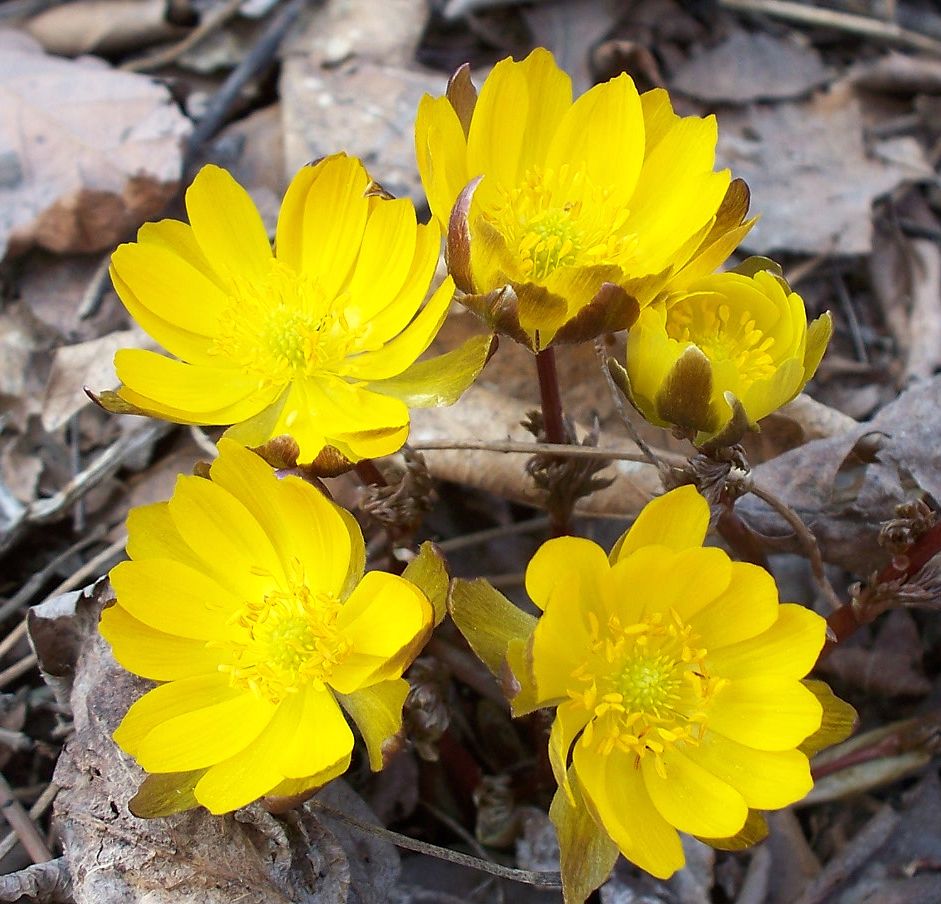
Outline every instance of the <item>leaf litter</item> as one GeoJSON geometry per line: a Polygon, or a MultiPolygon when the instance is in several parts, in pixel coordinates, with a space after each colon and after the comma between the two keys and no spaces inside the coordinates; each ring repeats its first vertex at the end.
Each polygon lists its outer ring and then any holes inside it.
{"type": "MultiPolygon", "coordinates": [[[[74,390],[83,378],[105,387],[112,350],[130,327],[113,297],[94,280],[102,255],[152,217],[180,214],[178,190],[203,158],[256,174],[243,180],[273,208],[293,168],[339,146],[361,155],[390,190],[422,200],[411,156],[411,119],[422,92],[441,93],[448,72],[468,59],[479,74],[506,53],[522,54],[537,42],[554,48],[583,87],[625,68],[641,86],[668,85],[684,113],[718,114],[721,159],[749,182],[762,219],[748,239],[748,251],[780,254],[812,311],[833,310],[837,330],[830,357],[807,398],[779,414],[748,447],[758,481],[783,497],[809,524],[841,596],[893,558],[879,542],[879,526],[915,497],[941,504],[938,256],[941,237],[936,105],[940,93],[939,60],[888,47],[879,36],[880,4],[832,2],[826,9],[870,17],[872,34],[796,25],[721,8],[656,0],[517,3],[501,1],[379,4],[334,0],[312,5],[275,58],[259,53],[255,29],[279,16],[279,3],[233,13],[210,0],[188,6],[181,21],[105,38],[24,12],[0,38],[1,91],[0,234],[5,250],[0,317],[0,581],[3,772],[57,856],[34,866],[15,841],[5,842],[0,901],[304,901],[559,900],[558,893],[533,891],[395,849],[309,809],[282,823],[256,806],[223,821],[196,814],[143,823],[126,809],[141,776],[107,737],[137,687],[89,632],[107,590],[80,593],[120,558],[127,489],[136,502],[164,498],[174,474],[211,455],[212,435],[178,428],[146,431],[140,421],[117,429],[74,390]],[[176,104],[201,93],[208,104],[227,98],[230,127],[196,149],[186,145],[193,126],[176,104]],[[151,56],[158,33],[169,60],[146,76],[118,70],[151,56]],[[31,638],[52,686],[41,683],[22,627],[26,606],[52,597],[31,615],[31,638]],[[231,70],[248,60],[255,80],[222,94],[231,70]],[[200,44],[174,49],[196,27],[212,38],[200,67],[200,44]],[[67,37],[80,52],[106,53],[109,58],[63,59],[67,37]],[[27,34],[50,24],[45,53],[27,34]]],[[[861,712],[861,747],[837,750],[820,782],[827,799],[772,817],[769,842],[744,855],[714,854],[692,841],[687,868],[668,883],[654,882],[622,862],[600,893],[602,902],[932,902],[941,898],[937,717],[941,631],[933,612],[899,610],[868,626],[827,661],[823,672],[861,712]]],[[[407,752],[403,767],[377,778],[358,770],[330,792],[329,806],[371,822],[369,805],[398,831],[473,851],[479,814],[473,791],[484,777],[509,779],[508,848],[481,848],[486,856],[541,870],[553,867],[552,834],[533,812],[514,760],[540,725],[515,726],[482,704],[493,689],[452,634],[428,654],[451,713],[450,725],[427,740],[438,760],[407,752]]],[[[424,453],[438,497],[421,536],[457,544],[448,555],[454,574],[489,575],[522,602],[520,569],[546,530],[522,453],[431,449],[424,453]]],[[[459,408],[417,413],[411,438],[416,445],[455,441],[532,442],[521,423],[536,401],[530,358],[503,347],[459,408]]],[[[615,483],[581,501],[581,528],[605,543],[614,538],[660,485],[654,467],[623,460],[600,472],[615,483]]],[[[635,451],[600,376],[594,354],[560,354],[566,406],[582,437],[599,417],[602,448],[635,451]]],[[[736,505],[777,572],[812,593],[798,542],[779,516],[752,496],[736,505]]],[[[909,28],[937,29],[927,5],[904,0],[893,6],[909,28]]],[[[437,351],[457,346],[476,326],[458,315],[438,340],[437,351]]],[[[647,442],[668,453],[683,448],[668,434],[635,424],[647,442]]],[[[123,2],[151,15],[162,4],[123,2]]]]}

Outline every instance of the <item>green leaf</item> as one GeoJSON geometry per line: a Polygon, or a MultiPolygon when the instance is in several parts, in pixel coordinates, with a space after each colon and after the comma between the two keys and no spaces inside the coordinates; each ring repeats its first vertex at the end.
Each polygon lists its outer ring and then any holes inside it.
{"type": "Polygon", "coordinates": [[[155,818],[167,816],[200,806],[194,795],[195,786],[208,769],[199,769],[194,771],[157,774],[148,774],[135,795],[127,804],[131,813],[139,818],[155,818]]]}
{"type": "Polygon", "coordinates": [[[557,789],[548,814],[555,827],[559,841],[563,895],[566,904],[580,904],[609,877],[619,854],[618,848],[606,833],[595,822],[581,794],[574,769],[569,769],[570,784],[575,800],[574,804],[563,789],[557,789]]]}
{"type": "Polygon", "coordinates": [[[409,692],[409,682],[402,677],[381,682],[348,695],[336,694],[341,705],[354,721],[367,746],[371,771],[380,771],[391,756],[401,748],[403,742],[401,736],[404,703],[409,692]]]}
{"type": "Polygon", "coordinates": [[[806,755],[812,757],[825,748],[842,742],[849,738],[858,723],[858,714],[852,706],[836,696],[825,682],[806,678],[802,683],[816,696],[823,709],[821,726],[816,732],[805,739],[798,749],[806,755]]]}
{"type": "Polygon", "coordinates": [[[513,640],[524,641],[532,634],[537,621],[535,617],[524,612],[495,589],[484,578],[471,581],[456,579],[452,583],[448,603],[448,608],[455,623],[473,650],[498,679],[503,679],[508,646],[513,640]]]}
{"type": "Polygon", "coordinates": [[[434,358],[419,361],[413,364],[398,376],[368,383],[368,389],[397,398],[411,408],[433,407],[453,404],[476,379],[495,348],[496,337],[492,335],[478,335],[470,338],[458,348],[434,358]]]}
{"type": "Polygon", "coordinates": [[[402,574],[402,577],[416,586],[425,594],[434,609],[436,626],[442,621],[447,610],[447,598],[449,586],[449,578],[444,558],[434,544],[426,540],[420,547],[419,555],[409,563],[402,574]]]}

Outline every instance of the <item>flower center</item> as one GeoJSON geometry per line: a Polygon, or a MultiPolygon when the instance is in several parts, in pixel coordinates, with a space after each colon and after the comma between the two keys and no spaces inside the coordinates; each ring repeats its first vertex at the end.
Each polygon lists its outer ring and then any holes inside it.
{"type": "Polygon", "coordinates": [[[360,337],[350,326],[344,314],[345,297],[325,298],[315,279],[295,272],[277,260],[272,260],[270,269],[263,281],[240,285],[231,294],[231,303],[221,316],[217,335],[209,353],[224,357],[242,369],[259,377],[261,383],[283,385],[298,377],[335,369],[360,337]]]}
{"type": "Polygon", "coordinates": [[[498,203],[482,213],[484,217],[503,237],[525,278],[542,282],[557,268],[571,266],[622,265],[636,243],[636,237],[626,234],[623,228],[629,211],[612,203],[606,191],[592,184],[585,173],[566,164],[557,171],[535,167],[529,170],[518,185],[510,189],[500,187],[498,203]]]}
{"type": "Polygon", "coordinates": [[[742,382],[746,387],[761,379],[769,378],[775,371],[776,365],[771,353],[776,340],[771,336],[766,336],[758,326],[755,317],[747,310],[733,312],[729,305],[724,303],[714,304],[704,303],[703,299],[694,297],[676,304],[668,309],[666,327],[669,336],[680,342],[690,342],[698,346],[709,359],[714,362],[729,361],[734,365],[742,382]]]}
{"type": "Polygon", "coordinates": [[[229,662],[219,667],[229,674],[231,685],[251,691],[276,703],[288,695],[308,686],[323,689],[334,670],[348,655],[350,647],[335,624],[343,604],[333,595],[312,592],[303,581],[292,581],[288,589],[271,591],[261,602],[248,602],[232,619],[242,630],[240,638],[222,643],[228,654],[229,662]]]}
{"type": "Polygon", "coordinates": [[[704,663],[707,651],[698,646],[698,638],[674,611],[667,616],[658,612],[632,624],[624,624],[614,615],[604,624],[590,613],[591,644],[589,659],[573,673],[569,697],[588,711],[590,716],[580,741],[605,756],[616,748],[635,756],[638,762],[645,756],[653,756],[658,773],[665,774],[661,755],[671,744],[698,743],[705,728],[712,699],[725,682],[708,676],[704,663]]]}

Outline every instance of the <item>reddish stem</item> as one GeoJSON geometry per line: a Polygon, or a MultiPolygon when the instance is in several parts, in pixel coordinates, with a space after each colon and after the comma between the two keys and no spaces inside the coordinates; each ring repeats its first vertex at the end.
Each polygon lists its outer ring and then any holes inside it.
{"type": "Polygon", "coordinates": [[[716,526],[720,534],[741,560],[769,570],[767,559],[762,544],[756,535],[733,509],[730,503],[722,506],[716,526]]]}
{"type": "MultiPolygon", "coordinates": [[[[870,585],[874,587],[893,582],[904,583],[917,574],[933,557],[941,552],[941,520],[914,542],[905,554],[896,556],[880,571],[870,585]]],[[[845,640],[860,627],[868,621],[853,605],[852,601],[842,605],[828,617],[828,638],[818,660],[822,659],[831,652],[834,647],[845,640]]]]}
{"type": "MultiPolygon", "coordinates": [[[[547,348],[536,353],[536,362],[543,419],[543,428],[548,444],[566,444],[567,440],[563,417],[563,413],[554,348],[547,348]]],[[[555,537],[569,535],[572,531],[567,517],[550,511],[551,525],[551,534],[555,537]]]]}
{"type": "Polygon", "coordinates": [[[388,482],[378,468],[373,460],[369,459],[364,459],[359,461],[354,465],[354,469],[359,477],[365,485],[369,485],[383,487],[388,486],[388,482]]]}

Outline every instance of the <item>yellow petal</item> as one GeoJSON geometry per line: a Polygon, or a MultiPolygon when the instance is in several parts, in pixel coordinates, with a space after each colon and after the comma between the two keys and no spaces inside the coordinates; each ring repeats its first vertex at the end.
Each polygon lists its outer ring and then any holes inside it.
{"type": "Polygon", "coordinates": [[[110,578],[120,605],[131,615],[156,630],[196,640],[214,640],[223,639],[231,634],[232,628],[227,624],[232,614],[240,608],[241,601],[201,572],[172,560],[149,559],[141,561],[122,562],[112,569],[110,578]]]}
{"type": "Polygon", "coordinates": [[[342,372],[348,377],[367,380],[381,380],[402,373],[428,348],[444,321],[455,291],[453,280],[448,276],[432,297],[412,321],[402,323],[400,333],[377,350],[363,353],[347,360],[342,372]]]}
{"type": "Polygon", "coordinates": [[[199,477],[179,477],[169,505],[170,514],[181,536],[214,570],[214,576],[223,571],[227,579],[226,586],[239,588],[245,599],[260,599],[276,585],[286,583],[280,561],[264,531],[244,506],[223,488],[199,477]]]}
{"type": "Polygon", "coordinates": [[[357,691],[349,695],[339,695],[340,703],[354,721],[366,744],[371,770],[378,771],[384,767],[388,744],[394,746],[394,740],[402,727],[402,713],[404,704],[410,690],[408,682],[402,678],[394,678],[357,691]]]}
{"type": "Polygon", "coordinates": [[[176,681],[160,686],[146,693],[133,704],[114,733],[114,740],[128,753],[135,756],[142,741],[158,725],[173,718],[239,697],[243,692],[231,687],[226,677],[219,672],[176,681]]]}
{"type": "Polygon", "coordinates": [[[760,750],[779,751],[794,748],[819,728],[822,717],[822,706],[812,692],[796,680],[774,677],[759,677],[732,681],[717,694],[709,715],[709,728],[737,742],[760,750]]]}
{"type": "Polygon", "coordinates": [[[178,532],[170,514],[167,502],[159,502],[131,509],[127,519],[128,542],[127,547],[128,556],[133,560],[154,559],[171,559],[200,570],[203,564],[201,558],[187,545],[178,532]]]}
{"type": "Polygon", "coordinates": [[[619,561],[611,570],[611,611],[618,616],[623,624],[629,624],[656,613],[676,613],[685,620],[690,612],[707,606],[727,590],[734,566],[724,551],[714,548],[690,548],[675,552],[664,547],[648,546],[619,561]]]}
{"type": "MultiPolygon", "coordinates": [[[[162,246],[136,243],[120,245],[111,256],[111,267],[122,285],[129,287],[140,305],[174,326],[205,337],[212,337],[217,334],[220,319],[229,303],[228,295],[212,280],[176,253],[162,246]]],[[[115,287],[120,292],[121,286],[116,282],[115,287]]]]}
{"type": "Polygon", "coordinates": [[[459,119],[447,97],[433,98],[426,94],[421,99],[416,116],[415,133],[416,157],[421,180],[433,214],[442,232],[446,230],[452,207],[458,195],[470,179],[467,168],[467,142],[459,119]]]}
{"type": "Polygon", "coordinates": [[[99,630],[111,646],[116,660],[127,670],[148,679],[159,681],[170,681],[215,673],[218,668],[218,655],[203,642],[156,630],[130,615],[122,605],[115,605],[103,610],[99,630]]]}
{"type": "Polygon", "coordinates": [[[486,175],[479,192],[488,193],[500,185],[514,186],[519,178],[525,124],[529,108],[529,100],[525,76],[519,64],[508,58],[496,63],[482,86],[473,115],[467,142],[468,176],[486,175]]]}
{"type": "Polygon", "coordinates": [[[231,368],[184,364],[150,351],[138,349],[122,349],[115,354],[115,367],[119,378],[128,390],[150,401],[151,406],[171,412],[182,411],[191,421],[216,424],[238,422],[260,411],[271,400],[260,388],[256,378],[231,368]],[[218,420],[222,416],[229,420],[218,420]]]}
{"type": "Polygon", "coordinates": [[[607,576],[606,570],[596,581],[597,590],[587,590],[581,575],[574,572],[562,574],[550,593],[544,613],[538,622],[532,636],[532,672],[540,705],[550,705],[565,697],[572,684],[572,674],[583,661],[592,641],[589,618],[603,612],[601,599],[607,576]]]}
{"type": "Polygon", "coordinates": [[[394,300],[408,277],[415,254],[418,231],[414,207],[407,198],[378,202],[370,213],[366,224],[361,248],[349,284],[350,301],[344,312],[348,321],[355,327],[367,321],[394,300]]]}
{"type": "Polygon", "coordinates": [[[748,639],[718,648],[710,647],[708,661],[709,670],[720,677],[735,678],[746,678],[753,675],[773,676],[785,678],[804,678],[814,666],[824,643],[826,632],[826,620],[803,606],[795,604],[779,605],[777,621],[762,633],[748,639]]]}
{"type": "Polygon", "coordinates": [[[137,232],[137,242],[141,244],[161,247],[177,255],[206,277],[213,281],[222,292],[227,292],[225,282],[215,271],[203,252],[190,225],[181,221],[170,219],[165,219],[157,222],[143,224],[137,232]]]}
{"type": "Polygon", "coordinates": [[[655,88],[640,95],[645,128],[645,156],[648,156],[680,118],[674,111],[667,91],[662,88],[655,88]]]}
{"type": "Polygon", "coordinates": [[[134,755],[142,767],[149,772],[165,772],[184,771],[206,767],[227,759],[246,747],[267,727],[277,707],[267,700],[248,693],[242,693],[237,696],[171,718],[156,725],[142,740],[134,755]]]}
{"type": "Polygon", "coordinates": [[[570,76],[557,65],[551,53],[544,48],[536,48],[517,65],[525,80],[528,99],[526,122],[523,128],[524,138],[520,152],[520,174],[524,173],[530,167],[543,164],[548,154],[551,141],[572,102],[572,85],[570,76]]]}
{"type": "Polygon", "coordinates": [[[301,779],[287,779],[277,785],[265,794],[266,798],[293,797],[310,792],[322,787],[348,770],[351,762],[351,756],[347,755],[315,775],[305,777],[301,779]]]}
{"type": "Polygon", "coordinates": [[[589,540],[575,537],[561,537],[545,542],[528,563],[525,579],[526,591],[532,601],[541,609],[545,608],[552,592],[559,582],[572,576],[577,578],[580,595],[597,597],[600,576],[609,570],[607,557],[601,547],[589,540]]]}
{"type": "Polygon", "coordinates": [[[577,99],[564,115],[553,138],[546,159],[546,167],[557,172],[566,164],[576,168],[582,166],[592,185],[609,187],[618,203],[626,203],[633,193],[644,158],[644,122],[640,98],[632,80],[625,72],[613,79],[594,87],[577,99]]]}
{"type": "Polygon", "coordinates": [[[662,762],[666,777],[659,773],[653,756],[646,756],[640,761],[646,788],[656,808],[670,824],[687,833],[707,837],[726,837],[734,835],[743,827],[748,815],[748,807],[739,792],[674,747],[663,751],[662,762]]]}
{"type": "Polygon", "coordinates": [[[276,767],[285,778],[301,778],[318,773],[351,753],[353,746],[353,735],[332,693],[327,690],[320,690],[310,687],[290,697],[299,697],[293,729],[283,740],[282,744],[275,754],[276,767]]]}
{"type": "Polygon", "coordinates": [[[634,758],[617,750],[606,756],[599,756],[591,749],[578,744],[574,753],[574,766],[581,788],[599,820],[625,857],[644,870],[659,878],[667,879],[686,862],[676,829],[667,822],[654,805],[645,787],[641,773],[634,765],[634,758]]]}
{"type": "Polygon", "coordinates": [[[731,579],[727,589],[707,606],[698,609],[692,606],[680,608],[680,613],[701,637],[703,645],[710,649],[745,640],[766,631],[778,617],[778,596],[776,584],[770,574],[758,566],[746,563],[732,562],[731,579]]]}
{"type": "Polygon", "coordinates": [[[182,328],[159,316],[143,305],[128,285],[111,266],[110,275],[116,291],[129,314],[148,335],[173,355],[189,363],[210,365],[218,362],[210,353],[212,342],[207,336],[182,328]]]}
{"type": "Polygon", "coordinates": [[[671,261],[671,255],[698,231],[708,224],[720,206],[731,179],[729,171],[713,172],[717,132],[715,117],[687,117],[679,120],[660,141],[644,162],[637,184],[637,190],[632,198],[628,228],[639,237],[635,252],[637,258],[646,262],[645,272],[657,272],[671,261]]]}
{"type": "Polygon", "coordinates": [[[367,304],[354,297],[349,304],[355,306],[363,304],[371,311],[361,339],[356,349],[374,350],[398,335],[413,318],[428,294],[440,258],[440,236],[432,225],[419,225],[417,229],[414,254],[404,282],[393,297],[379,296],[383,301],[382,307],[367,304]]]}
{"type": "Polygon", "coordinates": [[[612,562],[618,561],[644,546],[659,545],[678,550],[702,546],[708,529],[710,516],[708,503],[692,485],[677,488],[649,502],[640,513],[632,526],[615,545],[611,555],[612,562]]]}
{"type": "Polygon", "coordinates": [[[551,728],[548,747],[549,759],[556,781],[569,797],[574,805],[575,797],[568,778],[568,762],[570,750],[577,736],[585,726],[593,714],[588,712],[581,704],[568,700],[559,705],[551,728]]]}
{"type": "Polygon", "coordinates": [[[400,577],[382,572],[368,572],[343,606],[336,625],[350,645],[352,652],[333,673],[329,683],[341,693],[350,694],[362,688],[400,675],[404,664],[396,657],[432,626],[433,614],[430,603],[418,589],[400,577]]]}
{"type": "Polygon", "coordinates": [[[298,414],[289,431],[297,440],[301,449],[299,461],[310,461],[320,450],[316,449],[310,457],[311,448],[306,443],[305,421],[312,421],[309,434],[321,429],[327,441],[339,440],[351,449],[356,458],[379,457],[397,451],[407,438],[409,419],[408,409],[400,400],[371,392],[367,389],[338,378],[326,376],[318,380],[305,381],[301,384],[308,403],[307,410],[298,414]]]}
{"type": "Polygon", "coordinates": [[[335,154],[301,170],[286,193],[279,218],[276,241],[277,257],[298,272],[312,275],[327,298],[333,298],[346,282],[362,244],[370,201],[365,195],[370,179],[360,160],[341,154],[335,154]]]}
{"type": "Polygon", "coordinates": [[[699,744],[688,748],[684,751],[690,759],[738,791],[749,807],[766,810],[779,809],[803,798],[812,789],[813,783],[807,757],[796,750],[762,751],[742,745],[712,730],[707,730],[699,744]]]}
{"type": "Polygon", "coordinates": [[[255,281],[262,281],[269,271],[272,254],[266,230],[256,207],[248,194],[225,169],[210,164],[201,169],[186,192],[186,209],[194,234],[205,257],[217,272],[233,286],[241,285],[246,278],[255,281]]]}
{"type": "Polygon", "coordinates": [[[215,814],[226,813],[244,806],[269,792],[284,780],[281,773],[279,757],[285,746],[293,736],[302,713],[302,701],[297,694],[288,697],[279,705],[263,730],[248,744],[232,755],[212,765],[195,785],[194,794],[198,802],[215,814]]]}

